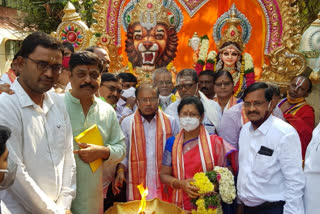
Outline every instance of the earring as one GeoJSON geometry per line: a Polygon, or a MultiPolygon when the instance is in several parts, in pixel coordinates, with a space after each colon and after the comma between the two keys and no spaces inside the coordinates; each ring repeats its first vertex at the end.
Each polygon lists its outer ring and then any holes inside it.
{"type": "Polygon", "coordinates": [[[216,65],[216,71],[218,71],[222,69],[223,67],[223,61],[221,60],[219,60],[216,65]]]}

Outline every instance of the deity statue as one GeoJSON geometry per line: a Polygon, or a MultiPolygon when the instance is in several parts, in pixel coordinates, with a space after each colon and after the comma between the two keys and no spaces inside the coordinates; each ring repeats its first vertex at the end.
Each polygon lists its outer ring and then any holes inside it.
{"type": "Polygon", "coordinates": [[[124,29],[127,33],[127,36],[125,50],[128,56],[128,59],[138,77],[138,81],[151,82],[151,75],[154,70],[161,67],[165,67],[175,58],[177,49],[178,41],[177,33],[180,29],[182,25],[183,19],[182,13],[174,1],[166,0],[140,0],[133,0],[123,9],[122,22],[124,29]]]}
{"type": "Polygon", "coordinates": [[[307,61],[307,65],[312,69],[312,72],[309,77],[314,83],[319,83],[320,81],[320,13],[319,11],[318,17],[311,25],[303,34],[302,37],[300,44],[300,50],[305,56],[307,61]]]}
{"type": "Polygon", "coordinates": [[[208,55],[208,62],[211,56],[216,58],[211,61],[215,62],[214,71],[225,70],[229,71],[232,74],[234,82],[234,97],[241,98],[245,88],[255,82],[254,69],[252,58],[248,53],[243,53],[245,45],[249,41],[251,34],[251,26],[247,18],[239,11],[237,9],[234,4],[233,4],[230,10],[225,13],[220,17],[218,19],[213,29],[213,36],[218,49],[218,54],[214,53],[208,55]],[[224,26],[226,28],[223,30],[224,26]]]}

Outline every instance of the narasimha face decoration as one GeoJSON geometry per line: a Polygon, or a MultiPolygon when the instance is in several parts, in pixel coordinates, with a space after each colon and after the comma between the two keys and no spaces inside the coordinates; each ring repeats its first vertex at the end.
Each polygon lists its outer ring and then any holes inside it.
{"type": "Polygon", "coordinates": [[[148,71],[152,71],[157,68],[164,67],[172,61],[176,55],[178,42],[177,34],[174,28],[168,28],[166,24],[159,23],[154,27],[149,30],[142,26],[138,23],[133,25],[129,25],[127,33],[126,48],[125,50],[127,53],[129,61],[133,64],[133,67],[142,67],[142,69],[148,71]]]}

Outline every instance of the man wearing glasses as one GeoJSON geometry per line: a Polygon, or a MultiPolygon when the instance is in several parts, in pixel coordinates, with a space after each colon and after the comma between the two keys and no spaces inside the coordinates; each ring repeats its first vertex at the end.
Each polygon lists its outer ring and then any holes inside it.
{"type": "Polygon", "coordinates": [[[121,118],[121,112],[118,112],[117,109],[117,103],[120,98],[121,94],[123,93],[122,86],[120,82],[118,77],[111,73],[103,73],[101,76],[101,81],[99,90],[100,98],[101,99],[106,102],[110,104],[116,111],[118,120],[122,119],[121,118]]]}
{"type": "Polygon", "coordinates": [[[76,197],[72,203],[72,212],[79,214],[97,213],[99,214],[103,213],[103,172],[105,167],[111,167],[116,165],[125,157],[125,148],[124,137],[117,119],[115,111],[111,106],[95,96],[95,94],[99,88],[101,79],[101,74],[103,70],[103,64],[96,54],[87,51],[83,51],[72,54],[69,62],[71,73],[70,79],[72,87],[71,91],[66,92],[65,97],[65,101],[69,115],[72,127],[73,136],[77,136],[81,133],[94,125],[98,127],[101,136],[103,141],[103,145],[95,145],[87,143],[78,143],[74,142],[77,177],[77,190],[76,197]],[[93,172],[90,167],[89,163],[98,159],[103,159],[103,164],[97,170],[93,172]]]}
{"type": "Polygon", "coordinates": [[[37,32],[30,35],[23,41],[20,53],[17,59],[17,63],[20,67],[20,78],[12,84],[13,95],[3,94],[0,97],[0,124],[9,127],[12,131],[12,135],[7,144],[11,159],[18,164],[18,168],[14,184],[9,188],[5,192],[2,199],[11,213],[70,213],[71,203],[75,196],[75,162],[73,154],[73,140],[70,122],[68,114],[62,98],[53,92],[48,92],[56,82],[62,69],[63,48],[62,44],[55,39],[44,33],[37,32]]]}
{"type": "Polygon", "coordinates": [[[176,96],[172,93],[174,86],[172,80],[172,75],[170,71],[169,71],[164,67],[162,68],[157,69],[152,73],[152,77],[153,85],[159,89],[159,106],[163,111],[172,103],[176,101],[176,96]]]}
{"type": "Polygon", "coordinates": [[[304,214],[303,193],[305,182],[302,167],[302,161],[301,146],[298,134],[292,126],[280,119],[271,115],[273,108],[273,91],[266,83],[258,82],[249,86],[244,92],[243,96],[245,113],[249,120],[241,129],[239,141],[239,171],[237,183],[238,197],[243,206],[239,206],[238,211],[243,208],[244,214],[304,214]]]}
{"type": "Polygon", "coordinates": [[[126,136],[127,152],[126,157],[122,163],[118,165],[117,169],[116,178],[113,184],[113,193],[116,195],[120,193],[120,186],[121,188],[126,177],[127,182],[127,200],[140,200],[140,194],[137,185],[143,183],[144,187],[148,187],[148,194],[147,199],[152,199],[156,197],[161,198],[163,197],[159,174],[162,161],[162,157],[165,143],[168,138],[178,133],[178,125],[175,119],[165,114],[158,108],[159,102],[159,94],[158,89],[151,86],[141,84],[136,90],[137,104],[138,108],[135,112],[124,119],[121,124],[121,127],[126,136]]]}
{"type": "MultiPolygon", "coordinates": [[[[207,98],[199,89],[198,84],[198,77],[196,71],[193,69],[183,69],[177,74],[176,81],[176,87],[181,98],[182,99],[189,96],[195,96],[199,97],[205,108],[204,118],[202,121],[207,131],[211,134],[215,133],[220,121],[222,113],[219,104],[216,102],[207,98]]],[[[179,117],[177,108],[181,101],[179,100],[169,105],[165,111],[165,113],[169,115],[174,117],[179,122],[179,117]]]]}

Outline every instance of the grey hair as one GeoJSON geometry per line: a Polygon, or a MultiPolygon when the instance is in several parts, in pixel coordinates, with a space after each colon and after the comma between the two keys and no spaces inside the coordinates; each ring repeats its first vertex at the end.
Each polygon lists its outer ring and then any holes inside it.
{"type": "Polygon", "coordinates": [[[172,75],[170,71],[167,71],[169,70],[165,67],[160,67],[162,68],[159,68],[153,71],[152,76],[152,80],[154,83],[157,74],[168,74],[170,75],[170,79],[172,79],[172,75]]]}
{"type": "Polygon", "coordinates": [[[193,69],[183,69],[177,74],[176,79],[176,83],[178,83],[180,78],[188,76],[188,77],[192,77],[192,80],[196,83],[198,83],[198,76],[197,72],[193,69]]]}

